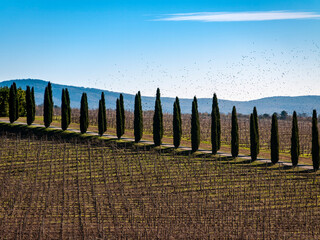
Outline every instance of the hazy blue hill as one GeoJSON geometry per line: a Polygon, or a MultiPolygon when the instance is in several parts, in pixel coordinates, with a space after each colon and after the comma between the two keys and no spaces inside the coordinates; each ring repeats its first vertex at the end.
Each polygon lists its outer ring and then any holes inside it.
{"type": "MultiPolygon", "coordinates": [[[[271,115],[274,111],[279,113],[283,110],[287,111],[290,115],[295,109],[299,113],[306,113],[310,116],[313,109],[317,109],[320,113],[320,96],[301,96],[297,97],[271,97],[248,101],[239,101],[219,100],[220,109],[222,113],[230,113],[234,104],[237,108],[237,113],[250,114],[254,106],[256,106],[259,114],[267,113],[271,115]]],[[[100,89],[79,87],[56,84],[52,83],[54,105],[61,106],[61,96],[62,88],[68,88],[70,93],[71,102],[71,106],[79,109],[81,96],[83,92],[87,92],[89,107],[92,108],[97,108],[102,90],[106,96],[106,104],[107,108],[115,109],[116,98],[118,98],[120,93],[100,89]]],[[[12,82],[16,82],[17,86],[26,89],[26,85],[34,86],[36,102],[38,105],[43,103],[44,90],[48,82],[46,81],[35,79],[23,79],[21,80],[12,80],[0,82],[0,87],[5,86],[10,86],[12,82]]],[[[199,112],[211,112],[212,98],[199,98],[198,100],[199,112]]],[[[161,97],[163,111],[170,113],[172,112],[174,98],[169,98],[161,97]]],[[[143,110],[153,110],[155,98],[153,97],[142,97],[143,110]]],[[[191,113],[191,107],[192,99],[184,99],[180,98],[181,109],[183,113],[191,113]]],[[[124,94],[125,108],[133,111],[134,103],[134,95],[128,94],[124,94]]]]}

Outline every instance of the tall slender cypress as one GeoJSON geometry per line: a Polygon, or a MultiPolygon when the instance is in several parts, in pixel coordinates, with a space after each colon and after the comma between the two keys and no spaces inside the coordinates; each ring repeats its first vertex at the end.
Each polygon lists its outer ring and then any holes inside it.
{"type": "MultiPolygon", "coordinates": [[[[216,127],[217,139],[217,150],[219,150],[221,146],[221,125],[220,116],[220,112],[218,104],[218,101],[216,93],[214,93],[213,99],[213,103],[212,110],[215,110],[215,121],[212,121],[216,123],[216,127]]],[[[216,137],[212,137],[215,139],[216,137]]]]}
{"type": "Polygon", "coordinates": [[[254,107],[253,110],[253,118],[256,131],[257,142],[256,147],[257,155],[258,155],[260,150],[259,137],[259,120],[256,107],[254,107]]]}
{"type": "Polygon", "coordinates": [[[182,131],[181,124],[181,111],[180,106],[179,99],[177,96],[173,106],[173,143],[176,149],[177,148],[180,146],[181,140],[182,131]]]}
{"type": "Polygon", "coordinates": [[[49,82],[48,85],[48,91],[50,103],[49,114],[50,125],[52,123],[53,115],[53,107],[54,103],[53,102],[52,87],[51,82],[49,82]]]}
{"type": "Polygon", "coordinates": [[[153,137],[155,145],[156,146],[160,146],[162,141],[163,133],[163,118],[161,102],[160,97],[160,91],[158,87],[157,90],[155,105],[155,108],[153,120],[153,137]]]}
{"type": "Polygon", "coordinates": [[[195,96],[194,99],[192,103],[192,107],[191,126],[191,138],[192,152],[194,152],[198,150],[200,143],[200,127],[198,109],[197,99],[195,96]]]}
{"type": "Polygon", "coordinates": [[[17,90],[15,82],[14,81],[10,88],[9,97],[9,117],[10,123],[12,123],[18,119],[18,109],[17,98],[18,100],[17,94],[17,90]]]}
{"type": "Polygon", "coordinates": [[[71,122],[71,112],[70,99],[69,92],[67,88],[65,90],[66,101],[67,107],[67,125],[69,126],[71,122]]]}
{"type": "Polygon", "coordinates": [[[180,128],[181,134],[182,136],[182,126],[181,113],[180,102],[178,97],[176,97],[177,108],[179,115],[180,128]]]}
{"type": "Polygon", "coordinates": [[[123,124],[122,119],[122,114],[120,101],[118,98],[116,101],[116,125],[117,135],[118,139],[120,139],[122,135],[123,131],[122,128],[123,124]]]}
{"type": "Polygon", "coordinates": [[[100,136],[104,135],[103,134],[107,129],[106,115],[106,111],[105,102],[104,94],[102,91],[101,95],[101,99],[99,100],[99,104],[98,121],[98,128],[100,136]]]}
{"type": "Polygon", "coordinates": [[[68,127],[68,104],[66,96],[66,90],[64,89],[62,89],[61,106],[61,126],[62,130],[66,130],[68,127]]]}
{"type": "Polygon", "coordinates": [[[257,132],[255,124],[256,123],[255,120],[254,114],[251,114],[250,117],[250,144],[251,160],[254,161],[257,159],[258,152],[258,147],[257,132]]]}
{"type": "Polygon", "coordinates": [[[221,131],[220,120],[220,116],[217,98],[216,94],[214,94],[212,103],[211,122],[211,138],[212,150],[212,154],[216,154],[217,152],[220,148],[220,141],[221,131]]]}
{"type": "Polygon", "coordinates": [[[103,118],[103,128],[104,132],[107,131],[107,120],[106,111],[105,96],[103,91],[101,94],[101,97],[102,108],[103,118]]]}
{"type": "Polygon", "coordinates": [[[53,111],[53,106],[52,93],[52,89],[50,81],[45,89],[43,111],[44,120],[44,124],[46,128],[49,127],[52,121],[53,111]]]}
{"type": "Polygon", "coordinates": [[[31,92],[32,107],[32,123],[33,123],[35,119],[36,109],[35,97],[34,92],[34,87],[32,87],[31,92]]]}
{"type": "Polygon", "coordinates": [[[299,136],[298,124],[296,111],[293,112],[292,124],[292,128],[291,145],[291,158],[293,167],[297,166],[300,153],[299,136]]]}
{"type": "Polygon", "coordinates": [[[160,122],[161,120],[160,109],[160,105],[159,101],[156,100],[155,105],[155,110],[153,120],[153,138],[155,146],[160,146],[161,144],[162,139],[161,136],[161,132],[160,128],[161,128],[160,122]]]}
{"type": "Polygon", "coordinates": [[[232,115],[232,121],[231,138],[231,153],[233,158],[236,158],[238,156],[239,152],[239,141],[238,124],[236,108],[237,107],[233,106],[232,115]]]}
{"type": "Polygon", "coordinates": [[[162,140],[163,134],[163,116],[162,107],[161,100],[160,89],[158,88],[157,87],[156,98],[158,100],[159,104],[160,120],[160,136],[162,140]]]}
{"type": "Polygon", "coordinates": [[[318,125],[317,114],[316,110],[313,110],[312,125],[312,155],[313,167],[314,171],[317,171],[319,168],[319,157],[320,159],[319,152],[319,140],[318,125]]]}
{"type": "Polygon", "coordinates": [[[271,136],[271,160],[273,164],[277,163],[279,160],[279,142],[278,125],[277,115],[275,112],[272,116],[271,136]]]}
{"type": "Polygon", "coordinates": [[[33,102],[30,88],[31,87],[27,86],[26,91],[26,104],[27,120],[27,124],[30,125],[32,124],[33,120],[33,102]]]}
{"type": "Polygon", "coordinates": [[[16,109],[15,107],[16,111],[16,117],[15,121],[16,120],[20,117],[19,112],[19,100],[18,91],[16,85],[17,84],[14,84],[14,88],[16,99],[15,97],[15,101],[16,109]]]}
{"type": "Polygon", "coordinates": [[[31,123],[32,115],[32,106],[31,93],[30,86],[27,86],[26,89],[26,93],[25,98],[26,104],[27,120],[27,125],[31,125],[32,121],[31,123]]]}
{"type": "Polygon", "coordinates": [[[85,93],[83,93],[81,99],[80,116],[80,130],[82,134],[86,133],[89,124],[88,111],[87,94],[85,93]]]}
{"type": "Polygon", "coordinates": [[[120,94],[120,99],[121,115],[122,118],[121,119],[122,127],[121,125],[122,135],[125,133],[125,116],[124,103],[123,96],[124,95],[120,94]]]}
{"type": "Polygon", "coordinates": [[[140,90],[135,96],[134,113],[134,130],[135,142],[137,143],[141,140],[143,133],[143,117],[142,112],[141,97],[140,90]]]}
{"type": "Polygon", "coordinates": [[[98,131],[100,136],[102,136],[105,131],[104,128],[104,121],[103,106],[102,99],[100,99],[99,102],[98,118],[98,131]]]}
{"type": "Polygon", "coordinates": [[[50,122],[48,118],[49,118],[49,113],[50,103],[48,91],[48,87],[46,87],[45,90],[44,96],[43,113],[43,119],[45,127],[49,127],[50,126],[50,122]]]}

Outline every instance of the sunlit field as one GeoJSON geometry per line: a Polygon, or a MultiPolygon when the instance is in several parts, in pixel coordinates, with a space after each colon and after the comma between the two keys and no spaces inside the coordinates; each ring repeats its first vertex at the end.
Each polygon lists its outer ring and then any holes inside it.
{"type": "Polygon", "coordinates": [[[320,237],[320,230],[317,224],[320,220],[319,201],[320,188],[318,175],[298,168],[293,169],[259,163],[248,163],[242,160],[225,158],[215,158],[210,155],[191,155],[187,152],[175,151],[163,153],[153,150],[147,151],[142,148],[118,148],[115,142],[106,144],[98,141],[78,142],[46,137],[24,136],[2,132],[0,143],[0,207],[0,235],[10,239],[16,238],[21,239],[55,239],[59,238],[68,239],[97,238],[116,239],[120,238],[169,239],[214,239],[227,237],[233,239],[315,239],[320,237]]]}

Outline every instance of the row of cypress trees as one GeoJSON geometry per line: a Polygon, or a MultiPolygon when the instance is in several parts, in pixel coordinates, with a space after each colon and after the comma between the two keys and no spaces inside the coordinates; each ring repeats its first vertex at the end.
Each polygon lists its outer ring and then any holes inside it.
{"type": "MultiPolygon", "coordinates": [[[[254,107],[253,112],[250,116],[250,147],[251,157],[252,161],[256,160],[259,153],[259,138],[258,117],[256,107],[254,107]]],[[[299,133],[297,114],[295,110],[293,113],[292,122],[291,145],[291,151],[290,149],[292,165],[293,167],[297,166],[300,154],[299,133]]],[[[319,168],[320,161],[319,148],[319,138],[318,125],[317,114],[316,110],[313,110],[312,123],[312,156],[313,168],[316,172],[319,168]]],[[[271,148],[271,160],[274,165],[279,161],[279,143],[278,122],[277,115],[275,112],[272,116],[270,148],[271,148]]],[[[232,113],[232,119],[231,142],[231,151],[233,157],[237,157],[239,153],[239,143],[238,126],[236,110],[234,105],[232,113]]]]}
{"type": "Polygon", "coordinates": [[[27,124],[30,125],[34,122],[35,118],[36,108],[34,92],[34,87],[31,88],[31,91],[29,86],[27,86],[26,93],[26,102],[27,120],[27,124]]]}
{"type": "MultiPolygon", "coordinates": [[[[61,110],[61,126],[62,130],[66,130],[71,122],[71,115],[70,98],[68,88],[62,89],[61,110]]],[[[45,89],[44,100],[44,109],[43,114],[45,127],[49,127],[52,121],[53,110],[52,89],[50,81],[45,89]]],[[[82,134],[86,133],[89,125],[89,120],[88,107],[87,94],[83,93],[81,97],[80,112],[80,131],[82,134]]],[[[120,97],[117,101],[117,135],[119,139],[125,133],[125,117],[124,102],[123,95],[120,93],[120,97]]],[[[101,99],[99,100],[98,125],[99,134],[101,137],[107,129],[106,107],[105,102],[105,97],[103,91],[101,94],[101,99]]],[[[142,116],[141,96],[139,91],[140,107],[140,115],[142,116]]],[[[141,134],[140,140],[142,136],[142,132],[141,134]]],[[[141,122],[142,118],[141,116],[141,122]]]]}
{"type": "MultiPolygon", "coordinates": [[[[9,96],[9,118],[11,124],[19,118],[19,101],[17,89],[15,82],[14,81],[10,87],[9,96]]],[[[26,104],[27,120],[27,124],[30,125],[34,122],[35,118],[35,113],[36,109],[34,93],[34,88],[30,89],[30,88],[31,87],[27,86],[25,98],[26,98],[26,104]]]]}
{"type": "MultiPolygon", "coordinates": [[[[221,130],[220,115],[217,96],[214,94],[212,102],[211,123],[211,133],[212,153],[216,154],[220,148],[221,144],[221,130]]],[[[163,132],[163,115],[159,88],[157,88],[154,116],[153,119],[153,137],[155,146],[160,146],[162,142],[163,132]]],[[[256,107],[254,107],[253,112],[250,116],[250,151],[252,161],[256,160],[259,153],[259,135],[258,116],[256,107]]],[[[193,153],[199,149],[200,141],[200,127],[197,98],[195,96],[192,103],[191,128],[191,143],[193,153]]],[[[176,148],[180,147],[182,132],[182,127],[180,102],[177,96],[173,105],[173,143],[176,148]]],[[[139,142],[143,134],[143,119],[140,90],[135,96],[134,115],[134,130],[135,142],[139,142]]],[[[293,166],[297,166],[300,154],[299,137],[297,114],[294,110],[292,120],[291,149],[291,158],[293,166]]],[[[318,170],[320,160],[319,151],[319,142],[318,123],[316,110],[314,110],[312,120],[312,158],[314,170],[318,170]]],[[[279,144],[278,123],[277,114],[272,114],[271,137],[271,160],[275,165],[279,160],[279,144]]],[[[70,98],[68,89],[62,89],[61,114],[61,128],[66,131],[71,121],[71,115],[70,98]]],[[[45,127],[49,127],[52,121],[53,110],[52,87],[50,81],[45,89],[44,98],[44,109],[43,114],[45,127]]],[[[235,105],[232,110],[231,143],[231,153],[234,158],[238,156],[239,152],[239,143],[238,122],[236,109],[235,105]]],[[[125,131],[125,115],[123,94],[116,100],[116,112],[117,136],[120,140],[125,131]]],[[[9,117],[11,124],[19,118],[18,106],[17,89],[15,82],[10,86],[9,101],[9,117]]],[[[34,89],[27,86],[26,95],[27,124],[31,125],[35,119],[35,104],[34,89]]],[[[87,94],[83,93],[81,98],[80,117],[80,129],[81,133],[86,133],[89,124],[87,94]]],[[[102,91],[99,103],[98,122],[99,134],[101,137],[107,128],[105,97],[102,91]]]]}

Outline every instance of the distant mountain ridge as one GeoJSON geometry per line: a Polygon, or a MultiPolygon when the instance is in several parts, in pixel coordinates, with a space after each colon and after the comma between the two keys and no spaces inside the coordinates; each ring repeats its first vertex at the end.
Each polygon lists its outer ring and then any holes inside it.
{"type": "MultiPolygon", "coordinates": [[[[259,114],[271,114],[275,112],[279,113],[284,110],[291,114],[294,110],[298,113],[305,113],[310,116],[314,108],[320,113],[320,96],[314,96],[308,96],[286,97],[282,96],[274,97],[270,97],[248,101],[234,101],[219,99],[219,107],[221,112],[226,114],[231,112],[233,106],[236,106],[238,113],[245,114],[251,113],[254,106],[256,106],[259,114]]],[[[70,95],[70,99],[71,107],[79,109],[81,96],[83,92],[87,93],[89,109],[97,109],[102,90],[105,94],[106,98],[106,107],[110,109],[115,109],[116,100],[119,96],[120,93],[111,91],[92,88],[79,87],[52,83],[53,99],[54,105],[61,106],[61,96],[62,88],[68,88],[70,95]]],[[[23,89],[28,85],[35,88],[35,96],[36,104],[39,105],[43,103],[44,90],[48,83],[47,81],[36,79],[17,79],[17,80],[0,81],[0,87],[7,86],[9,87],[14,82],[23,89]]],[[[204,113],[211,113],[212,98],[198,98],[198,102],[199,112],[204,113]]],[[[168,113],[172,113],[174,98],[162,97],[161,99],[163,112],[168,113]]],[[[154,110],[154,105],[155,97],[150,97],[142,96],[142,100],[143,110],[154,110]]],[[[191,113],[192,99],[180,98],[181,111],[184,113],[191,113]]],[[[123,93],[125,105],[125,109],[133,111],[134,105],[134,99],[135,95],[123,93]]]]}

